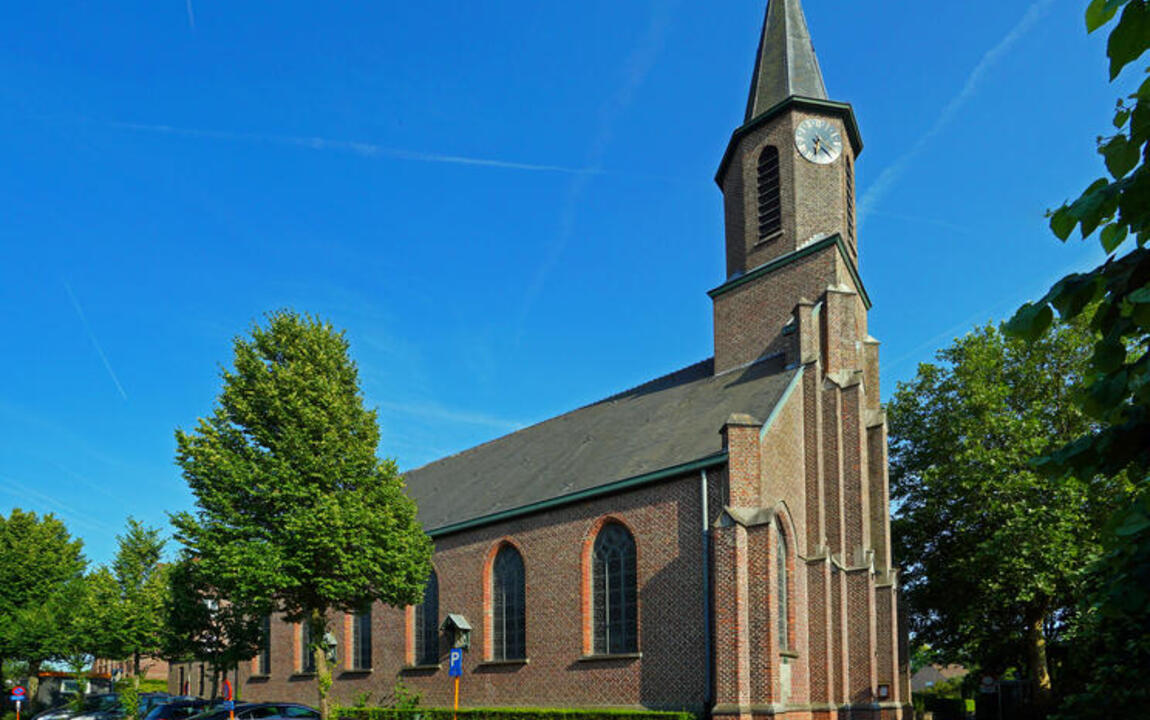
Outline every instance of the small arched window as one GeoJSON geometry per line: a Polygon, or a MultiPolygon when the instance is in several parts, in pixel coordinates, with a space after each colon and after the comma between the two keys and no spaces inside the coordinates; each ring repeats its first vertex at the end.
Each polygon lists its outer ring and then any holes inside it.
{"type": "Polygon", "coordinates": [[[372,617],[371,608],[368,604],[362,611],[354,614],[351,619],[351,662],[350,669],[360,671],[370,670],[372,666],[372,617]]]}
{"type": "Polygon", "coordinates": [[[592,598],[594,653],[599,654],[614,654],[637,652],[637,593],[636,552],[634,540],[630,532],[619,523],[611,522],[603,527],[595,541],[592,562],[592,598]]]}
{"type": "Polygon", "coordinates": [[[776,518],[776,565],[777,585],[776,592],[778,600],[777,625],[777,633],[780,650],[789,650],[789,594],[790,580],[788,572],[788,551],[787,542],[781,521],[776,518]]]}
{"type": "Polygon", "coordinates": [[[438,581],[436,572],[432,570],[425,588],[423,602],[414,608],[414,656],[416,665],[433,665],[439,662],[439,646],[438,623],[439,610],[438,595],[438,581]]]}
{"type": "Polygon", "coordinates": [[[525,644],[525,570],[521,554],[511,545],[503,545],[495,558],[492,575],[492,660],[526,659],[525,644]]]}
{"type": "Polygon", "coordinates": [[[270,675],[271,671],[271,615],[265,615],[262,621],[260,639],[260,652],[257,658],[256,674],[261,675],[270,675]]]}
{"type": "Polygon", "coordinates": [[[778,148],[766,145],[759,156],[758,171],[758,204],[759,238],[766,239],[774,236],[782,231],[782,214],[780,180],[780,165],[778,148]]]}
{"type": "Polygon", "coordinates": [[[313,646],[311,627],[307,620],[299,624],[299,635],[300,653],[299,672],[302,674],[314,674],[316,670],[315,650],[313,646]]]}

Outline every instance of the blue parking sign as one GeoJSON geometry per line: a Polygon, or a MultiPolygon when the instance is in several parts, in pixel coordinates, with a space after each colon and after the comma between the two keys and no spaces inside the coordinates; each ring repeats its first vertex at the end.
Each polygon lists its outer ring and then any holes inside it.
{"type": "Polygon", "coordinates": [[[454,677],[460,677],[462,674],[462,668],[463,650],[460,648],[454,648],[450,650],[449,659],[449,676],[454,677]]]}

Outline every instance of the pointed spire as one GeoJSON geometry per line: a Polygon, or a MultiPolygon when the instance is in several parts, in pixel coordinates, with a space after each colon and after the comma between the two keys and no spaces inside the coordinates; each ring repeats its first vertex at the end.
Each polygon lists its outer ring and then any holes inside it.
{"type": "Polygon", "coordinates": [[[798,96],[822,100],[827,99],[827,94],[803,11],[799,0],[769,0],[761,37],[745,120],[749,121],[791,96],[798,96]]]}

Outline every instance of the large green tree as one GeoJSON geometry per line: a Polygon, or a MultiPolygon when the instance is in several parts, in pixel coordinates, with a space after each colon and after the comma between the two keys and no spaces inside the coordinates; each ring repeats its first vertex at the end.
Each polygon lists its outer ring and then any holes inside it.
{"type": "Polygon", "coordinates": [[[374,600],[397,606],[419,602],[430,570],[431,542],[417,522],[415,504],[406,496],[395,462],[376,457],[380,437],[376,413],[364,407],[355,363],[350,359],[346,337],[324,321],[282,310],[234,341],[234,368],[222,372],[223,386],[214,411],[191,432],[177,431],[177,461],[196,498],[197,512],[173,515],[177,536],[223,603],[272,606],[288,620],[310,623],[321,713],[327,718],[331,670],[322,646],[333,610],[353,612],[374,600]]]}
{"type": "Polygon", "coordinates": [[[82,540],[72,538],[64,524],[51,514],[42,516],[15,508],[7,518],[0,515],[0,599],[0,660],[26,662],[33,678],[43,662],[59,657],[61,636],[48,610],[63,592],[82,580],[86,564],[82,551],[82,540]]]}
{"type": "Polygon", "coordinates": [[[235,594],[230,600],[224,596],[217,585],[205,575],[205,567],[193,557],[186,555],[170,567],[167,573],[169,587],[165,604],[165,629],[162,655],[172,662],[194,660],[206,663],[211,669],[211,696],[217,697],[220,677],[243,661],[257,655],[266,639],[263,635],[263,619],[270,613],[271,603],[253,595],[235,594]]]}
{"type": "MultiPolygon", "coordinates": [[[[1083,240],[1096,235],[1109,258],[1093,270],[1064,277],[1042,298],[1021,308],[1009,325],[1010,332],[1027,339],[1039,338],[1048,330],[1056,311],[1062,319],[1086,318],[1101,337],[1093,350],[1081,405],[1098,423],[1098,427],[1042,458],[1036,466],[1050,478],[1130,476],[1132,481],[1105,527],[1106,551],[1088,581],[1089,599],[1084,604],[1092,630],[1080,634],[1076,655],[1090,658],[1080,667],[1084,682],[1076,698],[1064,710],[1067,717],[1122,717],[1132,709],[1150,707],[1150,684],[1145,681],[1144,668],[1150,666],[1150,247],[1150,81],[1147,77],[1134,94],[1119,101],[1112,128],[1097,144],[1108,174],[1091,183],[1079,197],[1050,213],[1051,230],[1064,242],[1078,229],[1083,240]]],[[[1090,0],[1084,16],[1088,33],[1110,26],[1107,50],[1111,82],[1150,50],[1150,4],[1145,0],[1090,0]]]]}
{"type": "Polygon", "coordinates": [[[117,552],[111,567],[117,591],[114,606],[116,611],[112,620],[116,628],[108,649],[108,657],[131,660],[137,687],[143,657],[155,655],[161,651],[164,637],[165,605],[168,589],[165,566],[161,563],[165,542],[159,528],[147,526],[129,516],[125,532],[117,537],[117,552]]]}
{"type": "Polygon", "coordinates": [[[1068,478],[1048,478],[1034,472],[1029,461],[1091,430],[1093,421],[1071,401],[1075,387],[1087,372],[1094,335],[1088,328],[1061,325],[1035,344],[1004,337],[997,327],[980,327],[938,353],[939,364],[920,364],[916,379],[899,385],[889,406],[891,486],[897,508],[893,528],[897,556],[905,564],[904,592],[911,609],[911,625],[919,642],[927,642],[948,661],[970,663],[992,670],[1027,668],[1037,706],[1048,710],[1054,698],[1046,650],[1049,632],[1061,634],[1070,628],[1083,574],[1100,549],[1098,527],[1113,505],[1113,493],[1099,493],[1097,485],[1068,478]]]}

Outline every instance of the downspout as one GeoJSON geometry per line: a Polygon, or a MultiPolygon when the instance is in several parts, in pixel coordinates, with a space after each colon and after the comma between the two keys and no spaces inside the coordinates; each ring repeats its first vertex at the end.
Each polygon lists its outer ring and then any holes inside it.
{"type": "Polygon", "coordinates": [[[712,655],[712,636],[713,620],[711,608],[712,587],[709,564],[710,545],[707,475],[704,467],[700,472],[702,563],[704,634],[705,683],[704,704],[704,717],[709,717],[714,703],[714,665],[712,655]]]}

